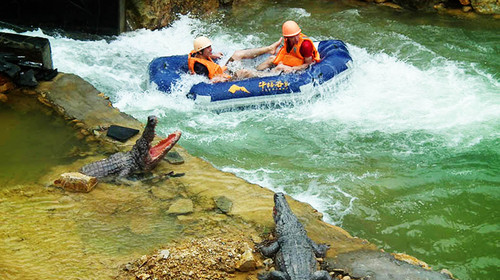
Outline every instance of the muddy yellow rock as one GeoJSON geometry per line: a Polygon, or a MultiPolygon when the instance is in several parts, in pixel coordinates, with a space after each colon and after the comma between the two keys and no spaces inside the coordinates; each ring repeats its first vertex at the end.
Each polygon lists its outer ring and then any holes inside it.
{"type": "Polygon", "coordinates": [[[238,260],[236,264],[236,268],[237,270],[245,272],[255,270],[257,266],[257,263],[251,249],[247,249],[242,255],[240,259],[241,260],[238,260]]]}
{"type": "Polygon", "coordinates": [[[75,172],[71,172],[67,173],[61,174],[59,178],[54,181],[54,185],[58,186],[66,190],[74,192],[89,192],[95,187],[97,183],[97,179],[94,177],[88,176],[81,173],[75,172]]]}

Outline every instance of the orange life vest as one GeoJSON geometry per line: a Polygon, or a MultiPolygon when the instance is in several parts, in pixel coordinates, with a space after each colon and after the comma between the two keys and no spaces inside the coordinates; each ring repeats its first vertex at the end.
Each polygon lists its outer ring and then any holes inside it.
{"type": "Polygon", "coordinates": [[[206,59],[194,57],[193,54],[196,52],[192,51],[191,52],[188,56],[188,67],[192,74],[196,74],[194,70],[195,61],[196,62],[200,63],[203,65],[207,67],[208,71],[209,79],[211,79],[216,76],[223,76],[227,78],[231,78],[231,76],[227,74],[223,73],[227,70],[227,66],[221,66],[216,63],[210,58],[206,59]]]}
{"type": "Polygon", "coordinates": [[[312,44],[313,48],[313,61],[318,62],[320,61],[320,57],[318,52],[312,41],[304,34],[300,33],[299,40],[297,44],[293,46],[289,53],[287,50],[287,46],[288,42],[286,40],[283,47],[279,51],[273,63],[277,65],[281,62],[288,66],[298,66],[304,64],[304,57],[301,55],[300,50],[302,43],[307,40],[312,44]]]}

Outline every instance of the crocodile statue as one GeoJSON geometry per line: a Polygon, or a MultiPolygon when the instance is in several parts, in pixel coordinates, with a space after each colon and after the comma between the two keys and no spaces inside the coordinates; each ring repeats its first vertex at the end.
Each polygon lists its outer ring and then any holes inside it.
{"type": "Polygon", "coordinates": [[[122,152],[116,153],[105,159],[88,164],[81,168],[80,172],[86,175],[98,178],[113,177],[111,176],[122,178],[126,177],[137,171],[146,172],[152,170],[165,156],[168,152],[177,142],[180,138],[182,132],[176,131],[166,138],[160,141],[157,145],[153,146],[151,144],[155,136],[155,128],[158,122],[156,116],[149,116],[146,126],[141,137],[136,142],[130,151],[124,153],[122,152]]]}
{"type": "Polygon", "coordinates": [[[276,230],[277,240],[268,246],[259,246],[259,249],[264,256],[269,257],[274,257],[276,271],[267,272],[258,276],[258,280],[330,280],[332,279],[328,272],[324,270],[317,270],[318,264],[316,257],[324,257],[329,246],[324,244],[318,245],[308,237],[304,227],[293,213],[290,208],[283,193],[276,193],[274,196],[274,203],[273,216],[276,226],[276,230]]]}

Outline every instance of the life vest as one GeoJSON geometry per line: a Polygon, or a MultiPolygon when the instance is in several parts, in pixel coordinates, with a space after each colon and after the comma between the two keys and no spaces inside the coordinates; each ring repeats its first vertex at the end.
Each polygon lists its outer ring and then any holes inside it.
{"type": "Polygon", "coordinates": [[[279,51],[273,63],[277,65],[281,62],[286,65],[291,67],[300,65],[304,64],[304,58],[300,52],[300,48],[303,42],[307,40],[312,44],[313,48],[313,61],[318,62],[320,61],[320,57],[318,52],[312,41],[304,34],[300,33],[299,40],[297,44],[293,46],[289,53],[287,50],[287,46],[288,42],[286,41],[283,47],[279,51]]]}
{"type": "Polygon", "coordinates": [[[194,57],[193,54],[196,52],[192,51],[191,52],[188,56],[188,67],[192,74],[197,74],[194,70],[195,61],[196,62],[200,63],[203,65],[207,67],[208,71],[209,79],[211,79],[216,76],[223,76],[227,78],[231,78],[231,76],[227,74],[223,73],[227,70],[227,66],[221,66],[216,63],[210,58],[206,59],[194,57]]]}

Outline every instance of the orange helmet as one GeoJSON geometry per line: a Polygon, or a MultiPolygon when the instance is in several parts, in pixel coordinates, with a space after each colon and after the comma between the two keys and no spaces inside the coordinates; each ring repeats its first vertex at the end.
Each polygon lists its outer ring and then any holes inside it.
{"type": "Polygon", "coordinates": [[[291,37],[297,35],[301,32],[301,30],[299,26],[296,22],[292,21],[287,21],[283,24],[282,28],[282,32],[284,37],[291,37]]]}
{"type": "Polygon", "coordinates": [[[200,36],[195,39],[193,43],[195,53],[196,52],[198,52],[212,45],[211,41],[206,37],[202,36],[200,36]]]}

